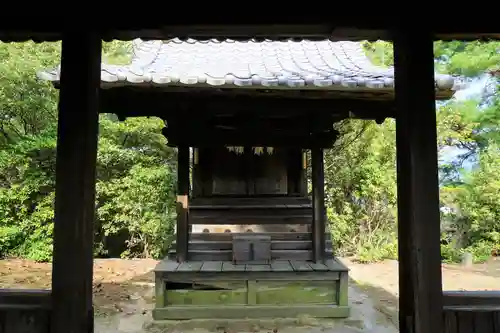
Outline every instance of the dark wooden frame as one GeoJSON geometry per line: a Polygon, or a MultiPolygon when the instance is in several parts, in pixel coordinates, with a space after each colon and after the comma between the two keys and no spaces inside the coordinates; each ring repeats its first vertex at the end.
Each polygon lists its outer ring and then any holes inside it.
{"type": "MultiPolygon", "coordinates": [[[[453,18],[429,25],[425,29],[412,32],[417,24],[408,29],[388,15],[381,17],[373,15],[372,19],[361,20],[343,11],[322,23],[297,25],[277,25],[275,20],[270,24],[238,26],[221,25],[199,26],[187,23],[163,25],[150,23],[148,30],[141,26],[121,25],[121,29],[102,26],[99,32],[80,32],[81,25],[72,32],[62,31],[67,25],[55,29],[52,21],[34,27],[29,19],[22,29],[19,23],[3,27],[0,36],[4,40],[22,41],[32,38],[40,40],[63,40],[61,91],[59,110],[59,124],[56,179],[56,201],[54,235],[54,259],[52,289],[52,333],[87,333],[93,331],[92,298],[92,231],[94,219],[95,175],[97,143],[98,95],[101,39],[146,37],[160,39],[182,35],[197,38],[209,38],[220,36],[246,39],[250,36],[262,38],[289,37],[322,38],[333,34],[333,38],[345,38],[353,40],[372,39],[394,39],[396,83],[396,113],[397,129],[400,284],[400,332],[405,333],[441,333],[443,329],[443,296],[441,290],[439,239],[439,210],[437,178],[435,99],[433,72],[432,42],[435,38],[456,39],[500,38],[500,34],[491,32],[499,29],[495,22],[489,27],[473,28],[453,18]],[[331,21],[337,25],[334,30],[331,21]]],[[[492,331],[499,332],[499,327],[495,326],[492,331]]]]}
{"type": "MultiPolygon", "coordinates": [[[[439,240],[439,210],[437,177],[435,99],[432,46],[432,37],[430,33],[401,31],[395,40],[396,106],[398,161],[398,190],[400,217],[400,272],[402,279],[400,322],[402,332],[440,333],[442,329],[441,321],[442,305],[439,240]]],[[[59,117],[60,126],[66,130],[67,135],[60,135],[59,146],[68,148],[68,156],[87,156],[79,165],[73,165],[71,158],[60,152],[58,158],[58,190],[56,195],[58,202],[64,202],[66,207],[74,208],[63,213],[56,209],[56,231],[65,225],[65,231],[56,232],[55,237],[56,244],[73,232],[75,236],[79,234],[79,228],[93,225],[93,207],[81,205],[82,200],[66,194],[66,190],[93,198],[94,192],[93,179],[90,175],[95,168],[95,145],[86,155],[78,146],[83,137],[96,142],[97,128],[94,119],[91,127],[67,123],[64,117],[59,117]],[[73,178],[81,173],[81,184],[63,176],[71,169],[73,178]]],[[[54,315],[60,328],[57,332],[78,332],[81,327],[91,325],[89,302],[92,290],[88,288],[92,273],[88,264],[84,273],[76,264],[75,253],[79,253],[82,263],[91,261],[92,251],[91,242],[79,243],[80,238],[55,247],[55,258],[67,258],[72,270],[63,267],[57,259],[54,268],[55,272],[64,269],[65,275],[55,274],[53,282],[54,294],[54,315]],[[83,284],[69,286],[72,280],[83,284]],[[62,295],[63,290],[67,292],[70,287],[73,293],[62,295]],[[77,293],[86,297],[76,297],[77,293]]],[[[97,101],[95,95],[89,95],[90,91],[96,92],[98,85],[97,79],[99,63],[94,44],[98,37],[74,36],[63,41],[63,73],[72,73],[77,77],[94,77],[88,80],[62,81],[61,114],[75,110],[74,105],[64,98],[65,94],[74,94],[74,100],[97,101]],[[81,54],[81,40],[88,40],[90,52],[81,54]]],[[[97,103],[77,103],[83,116],[91,115],[95,119],[97,112],[97,103]]],[[[394,115],[387,107],[379,116],[383,117],[394,115]]],[[[318,210],[315,218],[316,222],[321,221],[323,214],[318,210]]],[[[317,256],[322,250],[318,243],[314,248],[317,256]]],[[[316,199],[320,202],[322,195],[317,187],[316,199]]],[[[355,105],[347,102],[345,113],[355,105]]],[[[316,171],[316,180],[321,173],[316,171]]]]}

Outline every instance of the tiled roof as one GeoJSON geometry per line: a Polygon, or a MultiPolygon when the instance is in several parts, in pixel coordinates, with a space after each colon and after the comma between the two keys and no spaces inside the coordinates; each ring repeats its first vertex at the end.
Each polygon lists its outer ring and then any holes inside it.
{"type": "MultiPolygon", "coordinates": [[[[230,40],[219,41],[215,40],[202,41],[173,39],[168,41],[134,41],[134,54],[130,65],[123,66],[102,64],[101,80],[109,85],[135,85],[139,84],[238,87],[254,87],[272,89],[286,88],[291,89],[335,90],[368,89],[392,89],[394,84],[394,69],[376,66],[366,57],[360,42],[333,42],[329,40],[315,41],[254,41],[242,42],[230,40]]],[[[452,76],[436,74],[436,88],[443,90],[452,90],[456,83],[452,76]]],[[[42,80],[59,81],[59,67],[37,73],[42,80]]]]}

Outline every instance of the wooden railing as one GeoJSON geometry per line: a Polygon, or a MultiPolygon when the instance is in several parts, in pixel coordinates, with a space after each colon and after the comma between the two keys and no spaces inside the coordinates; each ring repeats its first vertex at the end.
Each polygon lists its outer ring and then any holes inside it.
{"type": "Polygon", "coordinates": [[[0,332],[6,332],[49,333],[50,329],[51,295],[50,291],[46,290],[27,290],[5,289],[0,289],[0,332]]]}
{"type": "Polygon", "coordinates": [[[444,315],[444,333],[500,333],[500,291],[443,291],[444,315]]]}

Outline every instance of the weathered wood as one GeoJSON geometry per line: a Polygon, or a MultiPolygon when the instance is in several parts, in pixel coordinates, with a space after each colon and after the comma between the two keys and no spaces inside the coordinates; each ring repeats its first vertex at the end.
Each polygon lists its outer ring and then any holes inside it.
{"type": "Polygon", "coordinates": [[[500,291],[443,291],[443,307],[470,306],[498,306],[500,309],[500,291]]]}
{"type": "Polygon", "coordinates": [[[191,197],[194,198],[203,195],[203,175],[202,166],[200,166],[199,161],[199,149],[197,148],[193,148],[192,169],[192,193],[191,197]]]}
{"type": "Polygon", "coordinates": [[[0,332],[50,333],[50,327],[52,307],[51,291],[47,290],[28,290],[6,289],[0,289],[0,332]]]}
{"type": "Polygon", "coordinates": [[[333,118],[327,115],[322,116],[318,114],[316,117],[311,117],[310,113],[304,112],[303,114],[297,115],[274,117],[257,113],[246,114],[239,112],[235,114],[231,115],[227,113],[223,115],[214,115],[204,112],[202,116],[195,119],[189,124],[181,114],[169,121],[169,127],[186,127],[203,131],[207,129],[236,130],[240,130],[246,132],[255,130],[255,128],[259,128],[259,132],[263,133],[271,131],[278,131],[282,134],[286,133],[303,135],[330,130],[332,127],[333,118]],[[316,120],[321,119],[321,121],[316,120]]]}
{"type": "Polygon", "coordinates": [[[310,262],[309,263],[309,264],[314,271],[328,271],[329,269],[326,265],[322,263],[310,262]]]}
{"type": "Polygon", "coordinates": [[[500,308],[475,307],[469,308],[461,308],[459,307],[450,309],[446,307],[443,313],[443,327],[445,333],[475,333],[479,332],[484,333],[496,333],[500,332],[500,308]]]}
{"type": "MultiPolygon", "coordinates": [[[[189,242],[189,247],[190,251],[207,250],[232,250],[232,245],[231,241],[220,241],[216,240],[206,241],[199,241],[195,240],[189,242]]],[[[286,241],[271,241],[271,250],[312,250],[312,241],[300,241],[288,240],[286,241]]],[[[327,240],[326,243],[326,247],[331,249],[331,241],[327,240]]],[[[175,248],[175,240],[172,245],[172,248],[175,248]]]]}
{"type": "Polygon", "coordinates": [[[464,332],[465,333],[475,333],[474,328],[474,313],[470,311],[463,311],[459,312],[454,312],[457,317],[458,326],[459,330],[460,333],[464,332]]]}
{"type": "Polygon", "coordinates": [[[247,300],[247,290],[245,281],[233,281],[227,282],[223,281],[215,284],[210,281],[204,282],[199,280],[198,285],[191,289],[166,289],[166,307],[175,306],[190,306],[205,305],[246,304],[247,300]],[[204,288],[208,286],[208,290],[204,288]]]}
{"type": "Polygon", "coordinates": [[[158,265],[155,274],[156,278],[166,282],[166,305],[153,309],[153,318],[157,320],[177,320],[210,318],[233,319],[256,318],[287,318],[306,315],[319,318],[349,317],[349,307],[337,305],[338,299],[344,299],[337,294],[339,290],[347,290],[347,286],[337,286],[341,283],[347,283],[346,279],[341,280],[340,275],[348,271],[337,262],[329,267],[323,264],[320,270],[313,269],[321,264],[296,261],[273,261],[268,265],[235,265],[229,262],[196,262],[183,263],[177,268],[173,265],[158,265]],[[159,271],[158,267],[170,267],[175,272],[159,271]],[[174,289],[180,283],[189,288],[174,289]],[[203,267],[211,267],[204,271],[203,267]],[[217,267],[212,270],[212,265],[217,267]]]}
{"type": "Polygon", "coordinates": [[[52,333],[88,333],[93,331],[92,281],[93,271],[93,236],[95,212],[95,183],[98,131],[98,115],[101,56],[102,42],[98,34],[88,31],[84,33],[75,32],[64,37],[62,45],[61,68],[61,85],[59,105],[56,171],[56,182],[53,267],[52,282],[53,308],[52,333]]]}
{"type": "Polygon", "coordinates": [[[188,311],[192,306],[203,305],[245,304],[247,300],[246,290],[239,289],[241,290],[222,290],[200,291],[191,290],[187,293],[186,290],[181,290],[167,291],[166,294],[167,303],[166,305],[168,309],[171,305],[177,306],[190,306],[184,311],[188,311]]]}
{"type": "MultiPolygon", "coordinates": [[[[274,250],[311,250],[312,248],[312,241],[272,241],[271,244],[271,249],[274,250]]],[[[331,246],[331,241],[330,244],[331,246]]]]}
{"type": "Polygon", "coordinates": [[[307,168],[307,155],[306,151],[302,151],[302,166],[300,172],[299,189],[300,195],[304,197],[308,195],[308,189],[307,168]]]}
{"type": "Polygon", "coordinates": [[[189,307],[189,311],[185,306],[159,308],[153,310],[153,317],[157,320],[176,320],[199,319],[213,319],[211,318],[226,319],[261,318],[292,318],[306,315],[315,318],[345,318],[349,316],[350,311],[348,307],[335,306],[315,305],[308,305],[258,305],[250,306],[246,305],[240,306],[236,305],[220,306],[197,306],[189,307]]]}
{"type": "MultiPolygon", "coordinates": [[[[188,256],[189,260],[202,261],[207,260],[230,261],[234,259],[232,250],[233,246],[232,241],[233,237],[249,237],[258,238],[263,236],[271,239],[270,243],[271,251],[271,258],[275,260],[312,260],[312,240],[304,240],[310,238],[310,234],[306,233],[223,233],[198,233],[191,235],[190,245],[190,250],[188,256]]],[[[329,234],[325,237],[328,239],[325,243],[325,258],[332,258],[333,252],[331,245],[333,243],[329,239],[329,234]]],[[[169,259],[176,259],[175,243],[169,251],[169,259]]],[[[341,265],[339,262],[333,265],[341,265]]]]}
{"type": "Polygon", "coordinates": [[[323,149],[316,148],[311,150],[312,170],[313,206],[312,236],[313,246],[313,261],[320,262],[325,258],[325,238],[326,218],[326,214],[324,200],[324,172],[323,149]]]}
{"type": "Polygon", "coordinates": [[[239,219],[237,218],[246,219],[258,219],[264,217],[279,219],[294,218],[312,218],[312,211],[310,207],[300,207],[294,208],[285,206],[272,208],[268,207],[258,208],[254,207],[233,209],[234,208],[204,209],[203,210],[199,208],[190,211],[190,216],[191,220],[196,220],[196,222],[190,222],[193,224],[199,223],[198,220],[218,219],[228,218],[239,219]]]}
{"type": "MultiPolygon", "coordinates": [[[[247,146],[244,142],[244,152],[241,161],[244,163],[242,169],[244,173],[243,177],[245,182],[246,188],[246,194],[250,196],[256,195],[256,179],[256,168],[261,166],[256,161],[257,156],[251,151],[251,146],[247,146]]],[[[227,153],[227,150],[224,151],[227,153]]]]}
{"type": "Polygon", "coordinates": [[[414,30],[409,28],[399,31],[394,37],[395,85],[397,110],[396,123],[396,135],[398,162],[398,195],[399,227],[405,229],[400,233],[399,242],[401,247],[399,260],[400,278],[403,282],[400,289],[400,332],[405,333],[439,333],[443,332],[442,313],[443,307],[440,244],[440,221],[438,175],[436,118],[433,43],[431,33],[427,31],[409,32],[414,30]]]}
{"type": "Polygon", "coordinates": [[[192,198],[193,203],[199,200],[203,200],[204,197],[208,197],[212,196],[213,192],[213,160],[212,158],[213,152],[211,148],[197,148],[199,155],[199,163],[198,168],[200,176],[201,184],[202,187],[201,192],[202,197],[198,197],[192,198]]]}
{"type": "Polygon", "coordinates": [[[493,315],[493,324],[495,333],[496,333],[500,332],[500,312],[497,311],[491,315],[493,315]]]}
{"type": "MultiPolygon", "coordinates": [[[[190,208],[191,211],[200,210],[232,210],[239,211],[237,210],[256,209],[254,210],[263,209],[267,210],[282,209],[286,208],[295,209],[299,208],[306,209],[312,209],[312,204],[263,204],[259,205],[257,204],[253,205],[247,204],[243,205],[239,205],[236,203],[233,205],[228,204],[226,205],[196,205],[195,207],[191,201],[190,208]]],[[[269,200],[275,199],[270,197],[269,200]]]]}
{"type": "Polygon", "coordinates": [[[166,305],[165,284],[164,280],[160,277],[156,276],[155,279],[155,305],[157,308],[161,308],[165,306],[166,305]]]}
{"type": "Polygon", "coordinates": [[[338,299],[337,300],[337,304],[341,306],[347,306],[348,304],[348,271],[341,271],[340,276],[339,283],[337,283],[337,295],[338,299]]]}
{"type": "MultiPolygon", "coordinates": [[[[253,233],[253,235],[269,235],[272,241],[310,241],[312,237],[311,238],[311,233],[291,232],[267,232],[263,233],[253,233]]],[[[189,235],[191,241],[231,241],[233,236],[238,234],[243,235],[247,233],[193,233],[189,235]]],[[[331,241],[331,237],[329,233],[325,233],[325,238],[329,241],[331,241]]]]}
{"type": "MultiPolygon", "coordinates": [[[[193,250],[188,253],[188,260],[191,261],[231,261],[233,258],[233,250],[193,250]]],[[[301,260],[306,261],[313,260],[313,254],[311,250],[271,250],[271,260],[301,260]]],[[[331,250],[327,250],[325,253],[324,258],[330,258],[334,255],[331,250]]],[[[169,253],[169,258],[174,260],[175,256],[175,250],[171,250],[169,253]]]]}
{"type": "Polygon", "coordinates": [[[246,264],[245,267],[245,272],[270,272],[271,270],[271,266],[268,264],[246,264]]]}
{"type": "MultiPolygon", "coordinates": [[[[273,40],[304,39],[319,40],[327,38],[334,40],[365,41],[392,40],[394,31],[404,27],[411,13],[396,20],[394,13],[382,9],[370,13],[371,15],[363,15],[355,3],[350,3],[344,10],[320,17],[317,12],[284,12],[281,17],[271,16],[267,19],[253,23],[235,23],[234,18],[239,11],[229,11],[224,20],[201,20],[191,17],[176,18],[174,23],[171,17],[164,17],[161,12],[156,14],[145,25],[138,24],[138,21],[122,22],[117,25],[115,20],[103,21],[99,26],[102,30],[104,40],[132,40],[138,38],[156,40],[163,40],[176,38],[183,36],[199,40],[208,40],[214,38],[221,40],[229,39],[247,41],[251,38],[258,40],[273,40]],[[334,21],[336,27],[331,28],[334,21]]],[[[432,31],[434,39],[448,41],[463,40],[500,39],[496,22],[486,21],[479,25],[475,22],[457,20],[452,16],[430,22],[432,14],[418,16],[418,20],[425,20],[432,31]]],[[[76,21],[71,25],[54,27],[51,21],[33,22],[39,11],[30,8],[23,23],[17,22],[4,22],[0,34],[0,39],[6,42],[23,42],[27,40],[46,41],[57,41],[68,28],[81,27],[80,22],[76,21]]],[[[13,10],[19,11],[24,8],[21,3],[13,3],[13,10]]],[[[191,9],[190,4],[186,4],[178,10],[186,11],[191,9]]],[[[144,82],[150,86],[151,82],[144,82]]]]}
{"type": "Polygon", "coordinates": [[[178,149],[178,161],[177,166],[178,170],[177,191],[177,211],[176,238],[176,254],[178,262],[183,262],[187,259],[188,255],[189,224],[189,178],[189,147],[183,146],[178,149]]]}
{"type": "Polygon", "coordinates": [[[223,261],[222,270],[224,272],[232,272],[245,271],[245,265],[235,265],[234,263],[225,261],[224,263],[223,261]]]}
{"type": "Polygon", "coordinates": [[[238,214],[213,214],[214,216],[201,216],[190,217],[189,222],[190,225],[275,225],[279,224],[284,225],[306,225],[311,224],[311,214],[306,214],[293,216],[279,215],[267,215],[263,214],[247,215],[236,216],[238,214]]]}
{"type": "Polygon", "coordinates": [[[30,305],[46,308],[51,308],[52,305],[51,292],[50,290],[24,289],[0,289],[0,305],[18,305],[25,306],[25,305],[32,306],[30,305]]]}
{"type": "Polygon", "coordinates": [[[207,261],[202,264],[200,271],[205,272],[218,272],[222,271],[222,267],[223,263],[222,261],[207,261]]]}
{"type": "Polygon", "coordinates": [[[288,182],[287,186],[288,190],[288,196],[297,195],[302,195],[301,189],[302,175],[302,150],[298,148],[294,149],[289,149],[288,153],[287,166],[287,178],[288,182]]]}
{"type": "MultiPolygon", "coordinates": [[[[476,311],[475,313],[474,311],[474,331],[472,332],[486,332],[490,333],[495,332],[494,329],[495,329],[494,324],[494,318],[495,312],[476,311]]],[[[499,305],[498,311],[500,312],[500,307],[499,305]]]]}
{"type": "Polygon", "coordinates": [[[0,306],[0,332],[4,332],[7,333],[12,332],[35,333],[49,333],[51,325],[51,310],[35,306],[13,307],[0,306]]]}
{"type": "Polygon", "coordinates": [[[257,281],[256,286],[256,304],[260,304],[264,305],[271,304],[277,305],[281,304],[286,306],[296,304],[314,304],[337,305],[336,285],[336,281],[257,281]]]}
{"type": "Polygon", "coordinates": [[[290,261],[290,263],[292,266],[293,270],[297,272],[304,271],[313,271],[312,267],[305,261],[293,260],[294,261],[290,261]]]}
{"type": "MultiPolygon", "coordinates": [[[[290,191],[287,187],[287,179],[295,184],[298,180],[294,176],[287,173],[287,168],[288,150],[281,148],[273,148],[272,154],[264,150],[261,154],[256,154],[251,147],[244,147],[244,151],[240,154],[234,152],[229,150],[224,145],[220,145],[210,150],[199,148],[204,151],[203,158],[211,163],[209,167],[206,160],[202,168],[207,168],[211,175],[213,181],[211,195],[224,196],[230,196],[226,205],[219,205],[212,207],[194,202],[195,210],[201,212],[201,210],[224,209],[224,207],[232,209],[232,205],[237,205],[237,200],[230,201],[236,196],[266,196],[270,198],[273,196],[283,196],[288,195],[290,191]]],[[[261,200],[262,206],[272,207],[270,203],[261,200]]],[[[244,209],[243,205],[238,205],[240,209],[244,209]]],[[[258,207],[246,207],[253,209],[258,209],[258,207]]],[[[209,134],[206,140],[212,136],[209,134]]]]}
{"type": "MultiPolygon", "coordinates": [[[[245,267],[247,265],[235,265],[231,260],[225,261],[190,261],[179,264],[173,260],[163,259],[154,269],[155,272],[165,272],[171,274],[183,274],[188,272],[202,275],[208,272],[219,272],[223,273],[232,272],[237,272],[242,271],[241,267],[245,267]],[[217,267],[217,270],[207,269],[201,269],[205,264],[211,265],[215,265],[210,267],[217,267]],[[219,269],[220,268],[222,264],[223,269],[219,269]]],[[[348,272],[348,268],[343,265],[334,259],[328,259],[324,264],[314,263],[310,261],[292,260],[272,260],[269,265],[260,265],[266,267],[268,272],[300,272],[305,271],[309,272],[316,271],[317,275],[327,271],[334,272],[348,272]],[[311,268],[304,270],[294,268],[306,264],[311,268]]],[[[219,275],[224,277],[224,274],[219,275]]]]}
{"type": "Polygon", "coordinates": [[[266,264],[270,262],[271,258],[271,240],[270,236],[257,236],[248,234],[246,235],[234,235],[232,242],[232,257],[234,263],[239,264],[243,263],[266,264]]]}
{"type": "Polygon", "coordinates": [[[348,268],[341,262],[336,258],[334,256],[333,258],[329,258],[324,261],[324,263],[330,270],[341,271],[348,271],[348,268]]]}
{"type": "Polygon", "coordinates": [[[257,282],[254,280],[248,280],[247,283],[248,292],[247,297],[247,304],[249,305],[253,305],[257,304],[257,282]]]}
{"type": "Polygon", "coordinates": [[[500,332],[500,291],[443,291],[443,298],[444,309],[443,318],[444,332],[449,333],[473,333],[477,332],[492,333],[496,333],[500,332]]]}
{"type": "Polygon", "coordinates": [[[222,117],[214,117],[207,113],[186,118],[181,114],[167,118],[168,126],[162,130],[162,134],[168,139],[169,143],[196,146],[216,146],[220,149],[224,144],[231,145],[237,145],[249,148],[253,146],[289,147],[295,149],[302,147],[308,147],[309,145],[330,147],[339,133],[333,129],[333,119],[327,115],[326,117],[306,115],[293,118],[264,118],[254,115],[247,114],[230,117],[226,114],[222,117]],[[256,133],[255,128],[261,129],[256,133]],[[309,121],[312,117],[314,121],[309,121]]]}
{"type": "Polygon", "coordinates": [[[456,315],[457,314],[453,311],[444,310],[443,312],[444,324],[443,322],[444,329],[444,333],[458,333],[458,323],[456,315]]]}
{"type": "MultiPolygon", "coordinates": [[[[340,278],[341,271],[306,272],[284,271],[267,271],[262,268],[252,269],[247,270],[246,265],[236,265],[245,267],[244,271],[205,272],[178,271],[173,273],[167,272],[156,271],[155,275],[169,282],[186,284],[187,283],[202,283],[205,281],[209,281],[212,283],[219,283],[223,280],[228,281],[250,280],[265,281],[281,280],[286,281],[307,280],[314,281],[338,281],[340,278]]],[[[264,265],[268,267],[272,265],[264,265]]]]}
{"type": "Polygon", "coordinates": [[[171,147],[188,146],[199,147],[212,147],[224,145],[237,146],[267,146],[285,148],[323,148],[325,149],[332,148],[337,137],[337,133],[324,133],[306,136],[307,135],[300,136],[291,134],[287,136],[284,134],[279,135],[275,134],[266,134],[254,132],[246,132],[225,133],[218,131],[207,131],[202,132],[194,131],[189,131],[185,129],[177,131],[174,128],[162,131],[163,135],[168,138],[168,145],[171,147]]]}
{"type": "Polygon", "coordinates": [[[178,268],[180,264],[176,261],[168,260],[163,260],[159,262],[156,267],[155,270],[162,271],[175,272],[178,268]]]}
{"type": "MultiPolygon", "coordinates": [[[[231,241],[227,240],[222,241],[218,240],[212,240],[208,241],[202,240],[201,241],[195,240],[189,240],[189,247],[190,251],[205,250],[228,250],[232,249],[232,245],[231,241]]],[[[271,250],[312,250],[312,241],[308,240],[305,241],[299,240],[300,241],[290,240],[283,241],[279,240],[271,240],[271,250]]],[[[331,249],[332,241],[326,240],[326,247],[331,249]]],[[[263,234],[256,234],[258,235],[252,233],[253,236],[260,236],[263,234]]],[[[175,240],[172,244],[172,248],[175,248],[175,240]]]]}
{"type": "Polygon", "coordinates": [[[220,209],[230,207],[233,209],[243,208],[265,208],[267,209],[280,208],[284,206],[289,206],[308,207],[312,208],[312,204],[310,199],[306,197],[265,196],[261,197],[205,197],[193,198],[190,203],[190,208],[193,209],[220,209]]]}
{"type": "Polygon", "coordinates": [[[281,271],[288,272],[293,271],[293,268],[290,262],[291,261],[272,261],[270,265],[273,272],[283,272],[281,271]]]}
{"type": "Polygon", "coordinates": [[[192,261],[190,262],[182,262],[177,269],[176,272],[199,272],[204,262],[202,261],[192,261]]]}
{"type": "MultiPolygon", "coordinates": [[[[211,115],[234,115],[240,114],[266,116],[281,116],[308,115],[312,117],[316,116],[334,115],[337,121],[343,118],[349,118],[351,114],[364,119],[377,119],[387,117],[392,117],[396,114],[392,95],[389,100],[338,98],[331,99],[323,92],[320,98],[307,98],[303,91],[299,97],[291,96],[291,91],[287,92],[288,97],[284,96],[260,95],[256,97],[248,94],[244,96],[245,91],[235,92],[230,96],[224,93],[218,93],[212,88],[200,91],[196,94],[189,94],[185,90],[177,92],[175,88],[170,87],[170,91],[164,91],[124,87],[106,90],[102,90],[101,109],[103,113],[115,113],[126,117],[141,116],[157,116],[165,119],[175,117],[181,117],[189,119],[205,119],[211,115]]],[[[359,91],[353,97],[360,96],[359,91]]]]}

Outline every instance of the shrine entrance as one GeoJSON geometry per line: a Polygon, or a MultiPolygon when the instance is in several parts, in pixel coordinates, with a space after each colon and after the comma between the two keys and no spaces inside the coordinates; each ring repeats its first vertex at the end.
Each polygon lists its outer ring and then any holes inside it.
{"type": "MultiPolygon", "coordinates": [[[[300,161],[289,167],[288,165],[289,157],[294,150],[280,149],[276,149],[268,147],[246,148],[241,147],[241,150],[229,147],[219,147],[211,150],[212,155],[207,151],[202,158],[208,158],[208,163],[201,161],[202,165],[211,164],[212,168],[212,196],[253,197],[298,195],[297,190],[297,185],[299,173],[295,170],[300,161]],[[289,189],[288,178],[291,182],[289,189]]],[[[201,189],[201,193],[208,193],[209,189],[201,189]]]]}

